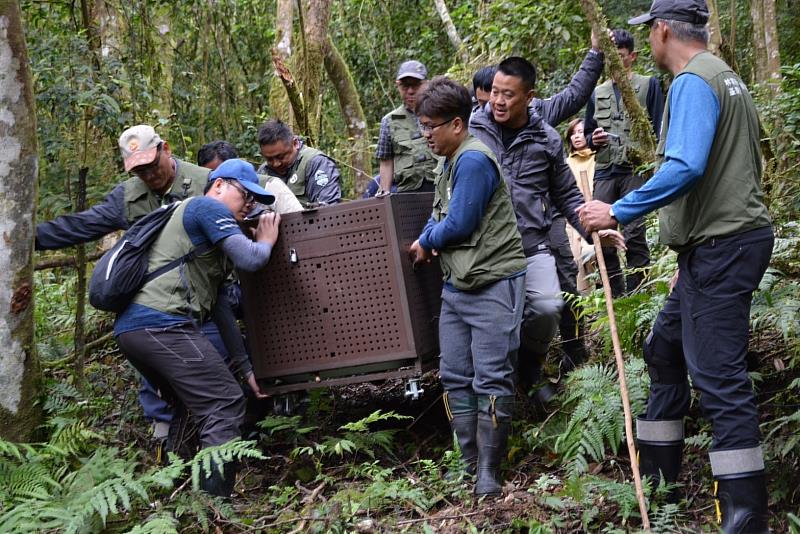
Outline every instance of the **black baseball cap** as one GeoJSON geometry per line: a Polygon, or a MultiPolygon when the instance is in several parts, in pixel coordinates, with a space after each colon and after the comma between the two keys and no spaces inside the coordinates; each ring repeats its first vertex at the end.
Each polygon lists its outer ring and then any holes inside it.
{"type": "Polygon", "coordinates": [[[705,24],[709,18],[709,12],[705,0],[654,0],[648,13],[643,14],[628,20],[628,24],[635,25],[648,23],[655,19],[662,19],[680,21],[695,24],[705,24]]]}

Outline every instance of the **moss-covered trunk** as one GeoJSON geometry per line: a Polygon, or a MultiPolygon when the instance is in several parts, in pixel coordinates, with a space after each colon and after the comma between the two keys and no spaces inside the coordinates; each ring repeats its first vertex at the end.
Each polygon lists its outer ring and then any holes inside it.
{"type": "Polygon", "coordinates": [[[33,254],[37,172],[38,168],[35,113],[30,73],[18,2],[0,0],[0,75],[0,209],[0,232],[2,239],[0,246],[0,438],[18,441],[29,440],[41,421],[41,412],[35,402],[41,376],[34,341],[33,254]]]}
{"type": "Polygon", "coordinates": [[[321,126],[322,94],[322,78],[325,50],[328,40],[328,27],[331,9],[331,0],[304,0],[302,4],[301,20],[303,28],[304,44],[301,61],[298,67],[298,72],[308,119],[308,130],[305,134],[313,144],[318,142],[321,126]]]}
{"type": "Polygon", "coordinates": [[[654,162],[656,145],[651,123],[647,113],[639,103],[635,93],[632,88],[625,69],[615,46],[608,34],[608,25],[595,0],[581,0],[581,4],[589,22],[599,39],[600,47],[604,53],[607,71],[620,91],[625,109],[630,117],[631,129],[631,139],[638,145],[637,149],[629,147],[629,158],[637,166],[654,162]]]}
{"type": "Polygon", "coordinates": [[[350,70],[333,42],[328,37],[324,64],[326,72],[336,91],[339,104],[347,130],[348,138],[351,147],[350,162],[354,172],[354,182],[356,198],[360,198],[367,186],[371,177],[371,160],[369,148],[369,137],[365,115],[350,70]]]}
{"type": "MultiPolygon", "coordinates": [[[[293,19],[294,13],[292,0],[277,0],[276,4],[275,29],[275,42],[272,55],[279,58],[283,65],[288,65],[292,54],[292,41],[293,19]]],[[[275,74],[270,81],[269,104],[273,116],[288,123],[292,122],[292,115],[288,97],[278,68],[276,65],[275,74]]]]}

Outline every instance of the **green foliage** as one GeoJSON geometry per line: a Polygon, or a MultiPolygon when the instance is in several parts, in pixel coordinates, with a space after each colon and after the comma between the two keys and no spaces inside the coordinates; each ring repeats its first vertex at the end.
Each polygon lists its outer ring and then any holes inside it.
{"type": "Polygon", "coordinates": [[[795,364],[800,364],[800,283],[794,280],[786,278],[774,269],[770,268],[764,276],[759,286],[759,290],[754,296],[751,311],[751,321],[753,330],[757,331],[769,328],[779,331],[787,345],[794,354],[796,360],[795,364]]]}
{"type": "Polygon", "coordinates": [[[776,95],[767,90],[756,90],[755,98],[763,119],[763,124],[769,139],[775,160],[768,162],[762,182],[766,201],[772,215],[779,221],[796,221],[800,212],[800,135],[800,63],[782,67],[783,79],[780,92],[776,95]]]}
{"type": "Polygon", "coordinates": [[[371,458],[375,458],[375,449],[379,448],[391,456],[394,454],[394,437],[398,431],[397,429],[372,430],[369,425],[381,422],[410,419],[410,417],[399,415],[392,411],[387,413],[377,410],[366,417],[354,422],[343,425],[340,429],[345,431],[342,436],[328,436],[318,443],[314,442],[294,448],[291,455],[296,458],[303,456],[313,457],[319,469],[321,468],[322,458],[332,456],[341,457],[347,454],[364,454],[371,458]]]}
{"type": "MultiPolygon", "coordinates": [[[[587,472],[589,462],[599,462],[605,460],[607,448],[615,455],[624,439],[624,418],[616,371],[612,365],[593,364],[578,368],[568,376],[564,391],[559,398],[562,411],[544,429],[541,438],[536,430],[529,430],[525,435],[531,446],[537,446],[542,442],[548,445],[557,456],[570,476],[587,472]]],[[[648,393],[648,377],[643,359],[630,359],[626,364],[626,376],[632,411],[635,415],[642,410],[648,393]]]]}
{"type": "MultiPolygon", "coordinates": [[[[246,458],[257,459],[265,459],[265,456],[255,448],[255,441],[250,441],[234,440],[219,446],[208,447],[201,449],[190,463],[192,485],[195,490],[199,490],[201,474],[205,477],[209,476],[212,472],[212,468],[217,468],[222,475],[224,464],[246,458]]],[[[178,456],[170,457],[171,463],[176,463],[178,456]]]]}
{"type": "Polygon", "coordinates": [[[148,518],[144,524],[136,526],[126,534],[178,534],[177,525],[178,527],[178,522],[171,515],[165,514],[159,514],[149,518],[148,518]]]}

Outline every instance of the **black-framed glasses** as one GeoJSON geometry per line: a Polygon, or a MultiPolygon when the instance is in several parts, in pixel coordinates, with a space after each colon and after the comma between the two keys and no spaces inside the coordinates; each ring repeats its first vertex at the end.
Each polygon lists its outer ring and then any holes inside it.
{"type": "Polygon", "coordinates": [[[457,117],[453,117],[449,119],[440,123],[433,125],[428,125],[421,123],[419,124],[420,133],[424,135],[432,133],[435,129],[453,121],[457,117]]]}
{"type": "Polygon", "coordinates": [[[233,187],[239,191],[242,195],[245,205],[251,205],[255,204],[256,200],[253,193],[238,185],[238,180],[232,179],[226,179],[226,184],[233,187]]]}
{"type": "Polygon", "coordinates": [[[142,166],[137,167],[131,170],[131,173],[144,180],[150,177],[156,173],[159,167],[160,158],[162,151],[163,143],[159,143],[157,150],[156,156],[153,161],[149,164],[142,166]]]}

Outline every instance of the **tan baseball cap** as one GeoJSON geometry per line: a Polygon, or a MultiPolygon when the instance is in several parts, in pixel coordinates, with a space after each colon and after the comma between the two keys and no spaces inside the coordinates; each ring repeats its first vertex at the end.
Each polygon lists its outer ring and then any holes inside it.
{"type": "Polygon", "coordinates": [[[157,155],[158,147],[163,141],[150,125],[136,125],[124,131],[119,139],[119,145],[124,162],[124,166],[126,173],[137,166],[146,165],[153,162],[157,155]]]}

